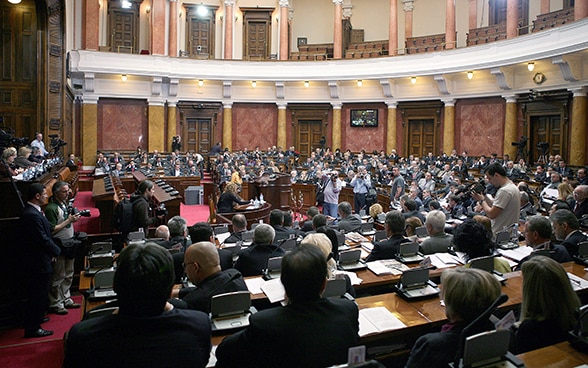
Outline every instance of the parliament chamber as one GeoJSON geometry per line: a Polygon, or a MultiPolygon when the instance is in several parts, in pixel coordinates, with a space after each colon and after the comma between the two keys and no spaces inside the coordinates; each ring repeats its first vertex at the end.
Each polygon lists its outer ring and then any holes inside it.
{"type": "MultiPolygon", "coordinates": [[[[492,153],[526,161],[531,166],[547,161],[541,145],[548,144],[548,155],[559,155],[575,172],[588,165],[588,3],[576,0],[509,0],[353,1],[268,0],[252,1],[130,0],[128,6],[117,0],[23,0],[18,4],[0,3],[4,33],[0,113],[0,146],[13,145],[13,138],[34,138],[36,131],[65,140],[61,155],[74,154],[81,162],[78,167],[58,165],[31,181],[0,179],[0,249],[7,255],[18,245],[16,226],[22,205],[18,192],[25,193],[31,182],[41,182],[49,189],[58,179],[68,182],[73,192],[88,191],[100,214],[98,231],[90,240],[103,240],[118,232],[112,227],[115,206],[145,178],[156,180],[153,205],[165,204],[169,218],[179,213],[189,187],[200,186],[214,226],[229,225],[233,215],[244,213],[248,224],[268,222],[271,209],[291,210],[303,220],[307,209],[315,205],[317,189],[314,180],[291,182],[289,173],[311,171],[303,164],[318,149],[396,153],[401,157],[450,156],[453,150],[476,158],[492,153]],[[160,169],[151,172],[129,171],[117,177],[95,173],[96,154],[119,152],[127,159],[139,149],[171,155],[175,136],[182,137],[180,151],[204,155],[203,172],[214,175],[217,154],[210,154],[216,144],[225,152],[269,151],[274,148],[296,151],[297,161],[286,160],[276,173],[241,183],[241,196],[247,200],[264,196],[266,203],[257,209],[218,214],[214,205],[222,191],[217,182],[197,175],[172,176],[160,169]]],[[[364,337],[370,356],[404,354],[421,334],[438,330],[446,318],[438,299],[409,303],[394,294],[387,293],[357,299],[360,308],[383,304],[407,325],[405,329],[364,337]]],[[[18,310],[17,264],[5,256],[0,264],[0,325],[12,325],[18,310]]],[[[522,358],[528,366],[542,366],[551,360],[565,367],[588,362],[588,357],[560,344],[522,358]]],[[[520,274],[512,274],[502,289],[510,298],[503,311],[520,306],[520,274]]],[[[397,277],[376,275],[364,269],[361,288],[390,286],[397,282],[397,277]]],[[[390,208],[390,182],[378,182],[376,200],[387,212],[390,208]]],[[[353,189],[348,186],[342,189],[339,200],[354,203],[353,189]]],[[[485,176],[478,170],[470,170],[467,186],[485,176]]],[[[578,265],[566,264],[566,270],[588,280],[578,265]]],[[[534,190],[543,189],[530,176],[526,183],[534,190]]]]}

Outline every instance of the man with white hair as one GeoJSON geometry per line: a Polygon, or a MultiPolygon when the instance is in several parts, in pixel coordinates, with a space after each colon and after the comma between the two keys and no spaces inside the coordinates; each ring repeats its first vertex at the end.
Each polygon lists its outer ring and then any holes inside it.
{"type": "Polygon", "coordinates": [[[235,264],[235,268],[241,272],[244,277],[249,276],[258,276],[263,274],[263,270],[267,268],[268,259],[271,257],[279,257],[284,255],[285,251],[280,247],[274,244],[275,232],[274,228],[267,224],[260,224],[254,229],[253,236],[253,244],[247,248],[242,249],[238,259],[235,264]]]}
{"type": "Polygon", "coordinates": [[[452,235],[445,233],[444,229],[445,227],[446,215],[441,211],[435,210],[428,213],[426,217],[425,225],[429,238],[425,239],[420,246],[422,254],[444,253],[448,251],[453,239],[452,235]]]}
{"type": "Polygon", "coordinates": [[[579,220],[583,215],[588,214],[588,185],[580,185],[575,188],[573,192],[574,202],[572,208],[573,212],[579,220]]]}

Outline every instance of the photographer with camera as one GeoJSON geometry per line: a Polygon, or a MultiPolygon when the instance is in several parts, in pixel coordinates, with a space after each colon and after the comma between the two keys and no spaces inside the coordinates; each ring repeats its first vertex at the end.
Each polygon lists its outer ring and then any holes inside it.
{"type": "Polygon", "coordinates": [[[133,231],[142,229],[145,234],[145,237],[148,237],[149,226],[156,224],[158,220],[164,220],[166,215],[165,212],[157,212],[156,217],[150,217],[151,210],[150,205],[152,199],[155,192],[154,183],[149,180],[142,180],[139,184],[136,192],[132,194],[131,201],[133,204],[133,231]]]}
{"type": "Polygon", "coordinates": [[[339,179],[337,170],[330,173],[324,172],[322,179],[324,184],[323,185],[324,200],[323,207],[323,214],[326,216],[330,216],[336,219],[338,214],[338,209],[339,197],[341,189],[346,185],[343,181],[339,179]]]}
{"type": "Polygon", "coordinates": [[[60,240],[56,243],[61,247],[61,253],[54,264],[49,293],[49,312],[61,315],[68,314],[67,308],[79,308],[80,304],[75,303],[71,298],[70,289],[73,280],[74,270],[74,264],[77,246],[81,243],[75,237],[73,223],[78,221],[81,215],[79,212],[75,213],[74,208],[70,206],[68,200],[70,192],[70,187],[66,182],[58,181],[52,187],[52,195],[45,210],[45,215],[50,224],[53,237],[60,240]]]}
{"type": "Polygon", "coordinates": [[[351,179],[350,184],[353,188],[354,196],[354,208],[356,213],[359,213],[362,209],[366,211],[366,197],[371,187],[371,180],[370,176],[367,171],[365,166],[362,165],[357,167],[358,173],[351,179]]]}

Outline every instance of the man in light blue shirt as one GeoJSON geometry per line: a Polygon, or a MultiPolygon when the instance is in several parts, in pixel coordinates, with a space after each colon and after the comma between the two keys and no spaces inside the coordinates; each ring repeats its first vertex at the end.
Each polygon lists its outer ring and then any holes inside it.
{"type": "Polygon", "coordinates": [[[359,213],[362,209],[366,210],[366,195],[371,187],[371,180],[370,176],[367,172],[365,166],[358,166],[358,171],[356,175],[352,178],[350,184],[353,188],[354,196],[354,209],[356,213],[359,213]]]}

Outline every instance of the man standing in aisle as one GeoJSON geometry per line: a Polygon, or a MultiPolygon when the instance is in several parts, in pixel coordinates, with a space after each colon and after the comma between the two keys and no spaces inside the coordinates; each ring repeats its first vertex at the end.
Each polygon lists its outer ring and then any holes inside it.
{"type": "Polygon", "coordinates": [[[518,222],[520,214],[520,193],[518,189],[506,175],[506,172],[503,166],[496,162],[488,166],[485,173],[486,179],[498,190],[493,200],[483,193],[472,192],[472,197],[479,202],[476,211],[478,212],[483,210],[491,220],[492,226],[492,230],[494,234],[518,222]]]}
{"type": "Polygon", "coordinates": [[[366,196],[371,186],[371,180],[370,176],[367,172],[365,166],[358,166],[358,171],[356,175],[351,179],[350,184],[353,188],[354,196],[354,207],[355,213],[359,213],[362,209],[366,211],[366,196]]]}
{"type": "Polygon", "coordinates": [[[30,145],[31,147],[35,147],[39,148],[40,152],[41,155],[44,156],[48,155],[49,152],[46,150],[45,145],[43,141],[43,134],[38,132],[36,134],[36,139],[31,142],[30,145]]]}
{"type": "Polygon", "coordinates": [[[50,223],[53,237],[60,239],[62,246],[62,251],[53,267],[53,273],[51,279],[51,286],[49,296],[49,312],[61,315],[68,314],[67,308],[79,308],[80,304],[76,303],[71,299],[70,288],[73,280],[74,270],[74,265],[76,246],[63,247],[64,244],[70,244],[75,241],[73,223],[80,219],[80,214],[72,214],[68,202],[70,190],[69,186],[66,182],[58,181],[53,185],[52,190],[53,195],[50,199],[45,211],[45,215],[50,223]]]}
{"type": "Polygon", "coordinates": [[[323,173],[324,189],[324,193],[323,214],[326,216],[330,216],[334,218],[337,218],[338,207],[340,191],[346,185],[343,181],[339,179],[337,171],[333,171],[328,175],[323,173]]]}
{"type": "Polygon", "coordinates": [[[28,202],[24,208],[19,221],[19,229],[21,236],[21,252],[23,268],[23,275],[25,276],[24,291],[25,302],[23,310],[24,336],[28,338],[41,337],[52,335],[53,331],[43,330],[40,324],[47,321],[44,314],[48,306],[48,299],[53,263],[60,254],[60,247],[52,240],[51,225],[43,214],[41,208],[47,201],[47,191],[41,183],[32,183],[28,189],[27,198],[28,202]]]}

